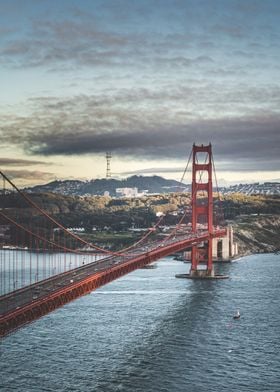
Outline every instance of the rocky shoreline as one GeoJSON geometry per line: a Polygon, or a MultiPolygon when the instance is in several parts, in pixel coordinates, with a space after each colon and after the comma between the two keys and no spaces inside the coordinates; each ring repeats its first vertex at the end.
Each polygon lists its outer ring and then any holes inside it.
{"type": "Polygon", "coordinates": [[[234,231],[234,239],[238,244],[239,256],[243,256],[251,254],[262,253],[270,253],[279,252],[280,248],[280,215],[241,215],[233,221],[230,222],[234,231]]]}

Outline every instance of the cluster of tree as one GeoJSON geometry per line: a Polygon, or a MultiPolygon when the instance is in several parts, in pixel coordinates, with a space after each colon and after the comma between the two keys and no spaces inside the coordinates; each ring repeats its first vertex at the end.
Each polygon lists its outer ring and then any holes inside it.
{"type": "MultiPolygon", "coordinates": [[[[152,225],[156,222],[158,213],[166,214],[165,224],[175,224],[178,220],[176,213],[182,214],[188,208],[190,213],[191,196],[187,193],[175,193],[141,197],[142,198],[126,198],[118,199],[102,196],[90,196],[86,197],[72,196],[66,196],[50,193],[43,194],[29,194],[28,197],[36,204],[66,227],[84,227],[87,232],[91,231],[93,227],[103,231],[105,227],[109,227],[115,231],[126,230],[130,227],[148,227],[152,225]]],[[[223,214],[226,219],[233,219],[238,216],[244,214],[280,214],[280,197],[276,196],[249,196],[238,194],[234,194],[223,197],[221,201],[216,197],[214,201],[214,207],[219,220],[223,214]]],[[[7,209],[11,217],[21,216],[21,220],[29,219],[33,216],[34,223],[39,226],[43,224],[43,219],[40,213],[30,206],[20,195],[14,194],[8,195],[1,195],[0,202],[1,208],[7,209]]],[[[202,196],[200,200],[202,204],[207,201],[202,196]]]]}
{"type": "Polygon", "coordinates": [[[249,196],[242,194],[235,194],[224,196],[222,203],[225,219],[233,219],[238,216],[243,215],[258,214],[273,214],[277,215],[280,214],[280,197],[273,195],[253,195],[249,196]]]}

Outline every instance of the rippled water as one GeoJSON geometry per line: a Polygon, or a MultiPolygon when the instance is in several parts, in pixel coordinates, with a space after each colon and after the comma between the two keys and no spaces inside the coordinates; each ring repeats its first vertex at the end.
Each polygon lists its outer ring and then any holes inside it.
{"type": "Polygon", "coordinates": [[[256,255],[243,258],[233,263],[220,266],[220,271],[230,275],[230,279],[218,281],[193,281],[173,278],[176,273],[188,271],[189,265],[167,258],[157,264],[157,268],[136,271],[74,302],[39,320],[33,324],[2,340],[0,347],[1,372],[0,391],[74,391],[177,392],[258,391],[280,392],[280,255],[256,255]],[[242,318],[236,321],[231,318],[238,307],[242,318]]]}

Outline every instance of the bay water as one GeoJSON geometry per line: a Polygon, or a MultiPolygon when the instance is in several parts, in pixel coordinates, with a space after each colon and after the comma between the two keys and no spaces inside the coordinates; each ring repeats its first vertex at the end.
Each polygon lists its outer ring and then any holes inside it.
{"type": "Polygon", "coordinates": [[[168,257],[158,262],[156,269],[140,269],[91,293],[38,320],[32,324],[1,340],[0,347],[0,390],[22,392],[60,391],[143,392],[206,392],[261,391],[280,392],[280,255],[264,254],[244,257],[231,263],[216,266],[217,272],[229,275],[229,280],[198,281],[175,278],[175,274],[188,272],[190,266],[168,257]],[[241,314],[240,320],[234,320],[233,316],[238,308],[241,314]]]}

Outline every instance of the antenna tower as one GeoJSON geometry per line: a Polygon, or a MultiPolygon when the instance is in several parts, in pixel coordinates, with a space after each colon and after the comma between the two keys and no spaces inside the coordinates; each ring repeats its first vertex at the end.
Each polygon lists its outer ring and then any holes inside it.
{"type": "Polygon", "coordinates": [[[107,164],[106,173],[106,179],[112,178],[111,177],[111,173],[110,164],[112,156],[111,152],[106,152],[106,160],[107,164]]]}

